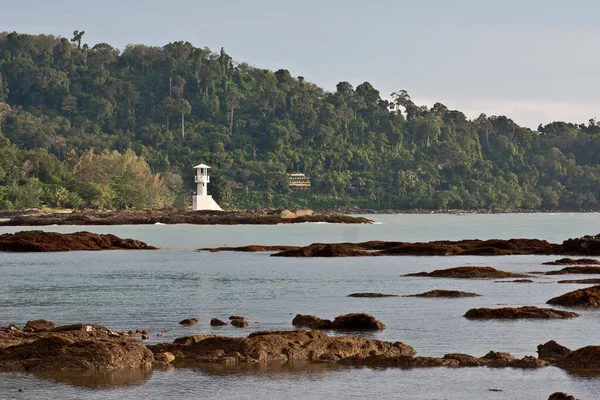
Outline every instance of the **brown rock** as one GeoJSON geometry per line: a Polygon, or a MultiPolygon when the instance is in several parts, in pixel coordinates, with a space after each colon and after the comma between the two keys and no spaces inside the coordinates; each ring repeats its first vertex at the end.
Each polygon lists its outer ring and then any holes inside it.
{"type": "Polygon", "coordinates": [[[175,357],[172,353],[166,352],[161,352],[163,353],[158,353],[154,354],[154,367],[161,368],[165,368],[169,366],[175,359],[175,357]]]}
{"type": "Polygon", "coordinates": [[[569,370],[586,371],[600,371],[600,346],[587,346],[573,351],[566,356],[558,360],[555,365],[561,368],[569,370]]]}
{"type": "Polygon", "coordinates": [[[552,394],[551,394],[548,400],[580,400],[573,396],[563,392],[556,392],[552,394]]]}
{"type": "Polygon", "coordinates": [[[585,258],[579,259],[563,258],[555,261],[542,263],[544,264],[542,265],[589,265],[600,264],[600,261],[599,261],[595,259],[585,258]]]}
{"type": "Polygon", "coordinates": [[[591,279],[586,279],[566,280],[561,280],[557,282],[559,283],[576,284],[599,285],[600,283],[600,278],[589,278],[591,279]]]}
{"type": "Polygon", "coordinates": [[[296,326],[308,327],[312,329],[331,329],[331,320],[326,319],[322,319],[318,317],[310,315],[305,315],[297,314],[294,318],[292,322],[293,325],[296,326]]]}
{"type": "Polygon", "coordinates": [[[481,279],[493,279],[517,277],[526,277],[526,275],[501,271],[488,266],[462,266],[453,268],[439,270],[435,270],[431,272],[424,272],[408,274],[403,276],[424,277],[454,278],[465,279],[474,279],[472,278],[481,279]]]}
{"type": "Polygon", "coordinates": [[[563,358],[569,355],[572,351],[566,347],[559,344],[553,340],[552,340],[542,344],[538,345],[537,350],[539,358],[547,361],[554,362],[559,359],[563,358]]]}
{"type": "Polygon", "coordinates": [[[573,267],[566,267],[560,270],[550,271],[546,272],[545,275],[553,275],[576,274],[600,274],[600,266],[577,266],[573,267]]]}
{"type": "Polygon", "coordinates": [[[66,234],[53,232],[33,231],[23,231],[12,234],[4,234],[0,235],[0,251],[15,252],[53,252],[77,250],[92,250],[141,249],[156,249],[154,246],[150,246],[143,242],[131,239],[121,239],[114,235],[109,234],[104,235],[87,232],[81,232],[66,234]]]}
{"type": "Polygon", "coordinates": [[[32,332],[35,332],[48,331],[58,327],[58,324],[54,322],[45,320],[34,320],[32,321],[28,321],[25,326],[25,329],[31,329],[32,332]]]}
{"type": "Polygon", "coordinates": [[[246,319],[244,318],[246,317],[233,315],[228,318],[229,320],[240,319],[246,319]]]}
{"type": "Polygon", "coordinates": [[[206,337],[201,340],[187,344],[161,344],[148,346],[154,353],[165,352],[170,352],[176,357],[172,364],[176,366],[187,366],[191,364],[211,362],[232,364],[239,363],[252,363],[256,362],[267,363],[306,362],[321,363],[338,363],[348,359],[357,362],[362,358],[384,355],[388,357],[415,356],[414,348],[400,342],[394,343],[360,337],[354,337],[342,336],[330,337],[319,331],[278,331],[276,332],[257,332],[246,338],[237,338],[217,336],[211,337],[206,337]]]}
{"type": "Polygon", "coordinates": [[[567,311],[544,308],[540,308],[532,306],[523,306],[525,307],[514,308],[510,307],[500,308],[477,308],[471,309],[463,316],[469,319],[557,319],[578,317],[579,314],[567,311]]]}
{"type": "Polygon", "coordinates": [[[227,323],[221,320],[216,318],[212,318],[210,322],[210,325],[213,326],[222,326],[227,325],[227,323]]]}
{"type": "Polygon", "coordinates": [[[149,335],[145,334],[141,334],[141,339],[143,340],[147,340],[149,339],[149,335]]]}
{"type": "Polygon", "coordinates": [[[505,281],[495,281],[495,283],[533,283],[534,281],[530,279],[515,279],[517,280],[505,281]]]}
{"type": "Polygon", "coordinates": [[[246,252],[270,252],[277,251],[294,250],[299,249],[299,246],[295,246],[277,245],[273,246],[257,245],[247,245],[249,246],[231,247],[203,248],[198,251],[222,252],[221,251],[246,252]]]}
{"type": "Polygon", "coordinates": [[[365,330],[379,330],[387,328],[384,324],[371,315],[362,313],[355,313],[353,314],[348,314],[339,316],[335,318],[331,324],[331,329],[365,330]]]}
{"type": "Polygon", "coordinates": [[[244,319],[238,319],[240,318],[231,320],[231,325],[238,328],[243,328],[248,326],[248,322],[244,319]]]}
{"type": "Polygon", "coordinates": [[[413,297],[436,298],[456,298],[477,297],[482,295],[474,293],[460,291],[446,290],[434,290],[423,293],[403,296],[404,297],[413,297]]]}
{"type": "Polygon", "coordinates": [[[547,301],[547,304],[558,305],[569,307],[600,307],[600,285],[594,286],[573,291],[551,299],[547,301]]]}
{"type": "Polygon", "coordinates": [[[85,340],[75,341],[59,336],[53,336],[36,340],[32,342],[0,348],[0,371],[63,371],[84,370],[107,371],[121,369],[143,369],[151,367],[154,359],[152,353],[142,345],[130,342],[103,340],[85,340]]]}
{"type": "Polygon", "coordinates": [[[183,320],[179,322],[180,325],[189,326],[191,326],[197,324],[199,321],[199,319],[194,317],[195,318],[188,318],[183,320]]]}
{"type": "Polygon", "coordinates": [[[347,296],[348,297],[372,298],[393,297],[400,297],[397,295],[378,293],[366,292],[364,293],[354,293],[347,296]]]}

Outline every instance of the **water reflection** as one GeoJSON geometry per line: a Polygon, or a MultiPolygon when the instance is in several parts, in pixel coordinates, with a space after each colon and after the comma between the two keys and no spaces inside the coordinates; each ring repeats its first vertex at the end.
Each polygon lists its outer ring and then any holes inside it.
{"type": "Polygon", "coordinates": [[[296,362],[294,363],[257,363],[235,364],[220,364],[208,363],[195,366],[194,370],[205,374],[218,376],[223,375],[238,374],[257,373],[271,375],[275,374],[304,373],[326,373],[338,370],[344,370],[350,368],[346,366],[335,364],[319,364],[304,362],[296,362]]]}
{"type": "Polygon", "coordinates": [[[42,379],[49,379],[57,382],[71,385],[81,387],[105,389],[125,386],[142,385],[148,381],[152,376],[153,370],[132,369],[130,370],[104,371],[103,372],[95,371],[58,371],[36,372],[34,375],[42,379]]]}

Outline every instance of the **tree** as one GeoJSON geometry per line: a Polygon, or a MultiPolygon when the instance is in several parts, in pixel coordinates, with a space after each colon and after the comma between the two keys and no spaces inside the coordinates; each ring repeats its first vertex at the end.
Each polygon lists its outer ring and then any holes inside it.
{"type": "Polygon", "coordinates": [[[70,42],[77,43],[77,49],[80,50],[81,50],[81,45],[82,37],[84,36],[85,32],[86,31],[82,31],[76,30],[73,33],[73,37],[70,42]]]}

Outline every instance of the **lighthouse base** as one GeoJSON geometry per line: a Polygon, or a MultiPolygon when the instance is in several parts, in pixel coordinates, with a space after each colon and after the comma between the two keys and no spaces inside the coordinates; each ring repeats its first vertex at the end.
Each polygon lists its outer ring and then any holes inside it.
{"type": "Polygon", "coordinates": [[[205,210],[222,211],[222,209],[210,195],[203,196],[193,195],[193,205],[192,210],[205,210]]]}

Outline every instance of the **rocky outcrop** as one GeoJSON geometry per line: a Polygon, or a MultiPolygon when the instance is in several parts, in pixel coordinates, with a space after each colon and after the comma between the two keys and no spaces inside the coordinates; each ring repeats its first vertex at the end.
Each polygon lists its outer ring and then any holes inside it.
{"type": "Polygon", "coordinates": [[[213,326],[222,326],[227,325],[227,323],[221,320],[216,318],[212,318],[210,322],[210,325],[213,326]]]}
{"type": "Polygon", "coordinates": [[[549,396],[548,400],[579,400],[572,395],[562,392],[555,392],[549,396]]]}
{"type": "Polygon", "coordinates": [[[319,330],[324,329],[331,329],[331,320],[327,319],[322,319],[318,317],[310,315],[305,315],[297,314],[292,321],[292,325],[302,327],[307,327],[313,329],[319,330]]]}
{"type": "Polygon", "coordinates": [[[563,258],[561,259],[549,262],[544,262],[543,265],[591,265],[600,264],[600,261],[595,259],[586,258],[576,259],[567,258],[563,258]]]}
{"type": "Polygon", "coordinates": [[[403,275],[409,277],[426,277],[447,278],[470,279],[495,279],[517,277],[526,277],[526,275],[498,270],[488,266],[461,266],[453,268],[436,270],[429,272],[414,273],[403,275]]]}
{"type": "Polygon", "coordinates": [[[368,298],[375,298],[394,297],[399,297],[398,295],[388,294],[378,293],[368,292],[365,292],[361,293],[354,293],[347,296],[347,297],[368,298]]]}
{"type": "Polygon", "coordinates": [[[594,286],[573,291],[551,299],[547,301],[547,304],[564,306],[567,307],[593,307],[595,308],[600,307],[600,285],[594,286]]]}
{"type": "Polygon", "coordinates": [[[561,280],[556,283],[559,283],[581,284],[594,285],[600,285],[600,278],[588,278],[590,279],[585,279],[565,280],[561,280]]]}
{"type": "Polygon", "coordinates": [[[272,254],[271,256],[280,257],[348,257],[369,256],[374,255],[374,253],[356,248],[350,244],[312,244],[312,245],[284,251],[272,254]]]}
{"type": "Polygon", "coordinates": [[[337,213],[327,213],[317,214],[303,213],[297,214],[292,218],[283,218],[277,210],[270,212],[249,212],[203,211],[197,211],[177,209],[167,210],[132,210],[110,211],[75,211],[71,213],[53,213],[15,216],[8,221],[0,222],[0,226],[27,226],[62,225],[119,225],[170,224],[226,225],[250,224],[255,225],[269,225],[310,222],[315,222],[365,224],[372,223],[371,220],[361,217],[354,217],[337,213]]]}
{"type": "Polygon", "coordinates": [[[482,296],[475,293],[460,291],[448,290],[433,290],[424,293],[404,296],[402,297],[413,297],[436,298],[458,298],[475,297],[482,296]]]}
{"type": "Polygon", "coordinates": [[[555,275],[576,274],[596,274],[600,275],[600,267],[596,266],[583,266],[581,267],[577,266],[572,267],[566,267],[560,270],[550,271],[545,272],[545,275],[555,275]]]}
{"type": "Polygon", "coordinates": [[[495,283],[533,283],[534,281],[530,279],[515,279],[517,280],[503,281],[495,281],[495,283]]]}
{"type": "Polygon", "coordinates": [[[188,318],[183,320],[179,322],[180,325],[187,326],[192,326],[198,323],[199,321],[199,319],[194,317],[195,318],[188,318]]]}
{"type": "Polygon", "coordinates": [[[468,310],[464,317],[470,319],[561,319],[578,317],[579,314],[572,312],[547,308],[541,308],[530,306],[523,306],[525,307],[514,308],[510,307],[500,308],[476,308],[468,310]]]}
{"type": "Polygon", "coordinates": [[[88,232],[81,232],[66,234],[53,232],[33,231],[23,231],[12,234],[4,234],[0,235],[0,251],[13,252],[55,252],[81,250],[116,250],[120,249],[135,250],[141,249],[146,250],[156,248],[138,240],[130,239],[123,239],[111,234],[96,234],[88,232]]]}
{"type": "Polygon", "coordinates": [[[537,345],[538,358],[548,361],[552,363],[569,355],[572,351],[568,348],[559,344],[555,340],[551,340],[543,344],[537,345]]]}
{"type": "Polygon", "coordinates": [[[293,362],[338,363],[347,359],[359,360],[363,358],[385,355],[389,357],[407,356],[411,357],[417,354],[413,348],[401,342],[392,343],[379,340],[356,337],[339,336],[331,337],[319,331],[277,331],[273,332],[256,332],[245,338],[223,337],[219,336],[207,337],[195,342],[187,344],[160,344],[147,347],[155,354],[167,352],[173,354],[175,358],[171,365],[178,366],[191,366],[203,363],[223,363],[227,364],[248,363],[282,363],[293,362]]]}

